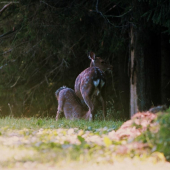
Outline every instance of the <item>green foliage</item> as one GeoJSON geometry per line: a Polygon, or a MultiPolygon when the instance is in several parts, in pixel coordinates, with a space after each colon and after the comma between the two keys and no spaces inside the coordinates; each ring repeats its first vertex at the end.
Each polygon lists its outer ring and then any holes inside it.
{"type": "Polygon", "coordinates": [[[169,148],[170,144],[170,108],[166,113],[160,114],[153,125],[148,127],[148,130],[137,139],[141,140],[147,143],[152,147],[152,151],[155,152],[155,151],[162,152],[165,156],[167,160],[170,160],[170,152],[169,148]]]}
{"type": "Polygon", "coordinates": [[[43,120],[39,119],[38,120],[36,124],[39,126],[42,126],[44,124],[43,120]]]}
{"type": "MultiPolygon", "coordinates": [[[[143,1],[143,3],[146,3],[147,2],[148,6],[148,10],[146,9],[142,16],[142,17],[146,17],[147,19],[147,21],[151,21],[155,24],[159,24],[161,26],[165,27],[165,31],[164,29],[161,31],[168,32],[169,35],[170,33],[170,21],[169,14],[170,16],[169,4],[169,0],[163,0],[165,1],[159,0],[152,1],[148,0],[146,1],[143,1]]],[[[139,1],[142,2],[141,0],[139,1]]]]}
{"type": "Polygon", "coordinates": [[[85,142],[85,139],[83,137],[79,136],[77,136],[78,140],[82,143],[81,144],[85,142]]]}

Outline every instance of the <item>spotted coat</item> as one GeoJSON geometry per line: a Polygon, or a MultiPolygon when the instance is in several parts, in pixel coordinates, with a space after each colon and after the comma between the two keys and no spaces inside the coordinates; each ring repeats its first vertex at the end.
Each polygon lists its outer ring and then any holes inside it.
{"type": "Polygon", "coordinates": [[[92,115],[94,121],[94,116],[96,108],[95,103],[93,99],[97,98],[100,102],[101,101],[103,109],[103,115],[105,120],[106,115],[106,111],[105,92],[105,88],[106,80],[105,76],[104,71],[113,69],[112,68],[112,66],[108,64],[102,59],[99,57],[95,57],[95,55],[92,51],[89,55],[89,57],[91,60],[90,66],[80,73],[76,79],[74,88],[75,90],[76,95],[81,99],[82,103],[83,103],[88,107],[89,111],[92,115]]]}

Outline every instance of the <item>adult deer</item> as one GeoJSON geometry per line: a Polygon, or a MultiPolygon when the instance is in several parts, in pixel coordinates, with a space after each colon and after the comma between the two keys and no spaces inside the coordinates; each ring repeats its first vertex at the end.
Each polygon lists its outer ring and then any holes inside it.
{"type": "Polygon", "coordinates": [[[58,108],[56,118],[56,120],[58,120],[61,113],[64,113],[65,118],[68,119],[80,119],[91,120],[92,118],[92,114],[91,116],[87,109],[86,111],[80,100],[76,95],[74,91],[70,88],[63,86],[64,87],[60,87],[55,93],[55,95],[58,101],[58,108]]]}
{"type": "Polygon", "coordinates": [[[80,101],[84,101],[87,106],[89,110],[89,114],[92,114],[93,121],[96,107],[93,99],[97,98],[98,99],[102,102],[103,112],[103,116],[105,121],[106,115],[106,109],[105,92],[105,88],[106,80],[104,72],[107,70],[111,70],[112,68],[112,66],[110,65],[104,60],[99,57],[95,57],[95,53],[91,52],[89,54],[89,59],[91,60],[90,67],[89,67],[79,74],[75,82],[75,92],[77,96],[82,100],[80,101]]]}

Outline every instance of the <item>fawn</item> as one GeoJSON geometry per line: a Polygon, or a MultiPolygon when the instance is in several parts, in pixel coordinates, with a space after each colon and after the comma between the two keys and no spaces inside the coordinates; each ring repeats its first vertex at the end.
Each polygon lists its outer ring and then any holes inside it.
{"type": "Polygon", "coordinates": [[[56,118],[57,121],[59,119],[59,115],[63,112],[66,119],[72,119],[70,120],[76,119],[80,119],[91,120],[92,118],[92,116],[89,111],[85,109],[80,100],[76,95],[74,91],[70,88],[63,86],[64,87],[60,87],[55,93],[55,95],[58,101],[58,108],[56,118]]]}

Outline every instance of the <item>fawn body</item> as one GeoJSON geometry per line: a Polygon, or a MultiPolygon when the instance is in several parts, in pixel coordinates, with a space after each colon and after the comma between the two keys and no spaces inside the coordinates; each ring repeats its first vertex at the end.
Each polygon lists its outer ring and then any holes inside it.
{"type": "Polygon", "coordinates": [[[92,117],[88,111],[83,106],[80,100],[76,95],[74,91],[70,88],[64,86],[60,88],[55,92],[55,95],[58,101],[58,108],[56,118],[57,121],[59,119],[59,115],[63,112],[66,119],[80,119],[91,120],[92,117]]]}

